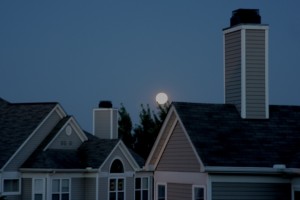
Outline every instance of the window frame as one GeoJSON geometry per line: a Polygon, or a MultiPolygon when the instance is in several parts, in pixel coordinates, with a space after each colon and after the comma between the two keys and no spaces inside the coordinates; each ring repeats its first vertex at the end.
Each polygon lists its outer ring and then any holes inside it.
{"type": "Polygon", "coordinates": [[[71,200],[72,199],[71,196],[71,179],[69,178],[53,178],[51,181],[51,193],[50,191],[51,196],[51,200],[53,199],[53,194],[59,194],[59,199],[61,200],[62,198],[62,194],[69,194],[69,198],[67,199],[71,200]],[[53,192],[53,181],[55,180],[59,180],[59,192],[53,192]],[[68,180],[68,192],[63,192],[62,189],[62,184],[63,180],[68,180]]]}
{"type": "Polygon", "coordinates": [[[42,200],[45,200],[46,196],[46,186],[45,182],[46,184],[45,178],[33,178],[32,181],[32,200],[35,200],[35,194],[42,194],[42,200]],[[35,183],[36,180],[42,180],[43,185],[42,189],[42,193],[38,192],[36,192],[35,183]]]}
{"type": "Polygon", "coordinates": [[[118,192],[123,192],[124,197],[123,200],[127,199],[126,198],[126,178],[124,177],[110,177],[108,183],[108,199],[110,199],[110,197],[111,193],[115,193],[116,195],[116,199],[118,199],[118,192]],[[119,180],[123,180],[123,190],[118,190],[118,188],[116,185],[116,189],[113,191],[110,190],[110,184],[111,180],[115,180],[117,185],[119,180]]]}
{"type": "Polygon", "coordinates": [[[17,195],[21,194],[21,179],[19,178],[3,178],[2,183],[2,194],[5,195],[17,195]],[[5,191],[5,181],[9,181],[10,179],[10,181],[17,180],[18,190],[16,191],[5,191]]]}
{"type": "Polygon", "coordinates": [[[157,190],[156,196],[157,200],[161,200],[162,197],[159,197],[159,186],[164,186],[164,194],[165,192],[164,199],[162,200],[167,200],[167,184],[165,183],[157,183],[156,188],[156,192],[157,190]]]}
{"type": "Polygon", "coordinates": [[[146,176],[143,176],[139,177],[135,177],[134,186],[134,199],[136,199],[136,192],[139,191],[140,191],[140,199],[142,200],[143,198],[143,191],[147,191],[148,192],[147,199],[150,200],[150,177],[146,176]],[[136,183],[137,179],[140,179],[141,180],[141,184],[139,189],[136,188],[136,183]],[[143,179],[147,179],[147,188],[144,189],[143,186],[143,179]]]}
{"type": "Polygon", "coordinates": [[[195,200],[196,200],[195,197],[196,199],[195,194],[195,190],[196,188],[199,189],[197,188],[203,189],[203,200],[206,200],[206,193],[205,186],[201,185],[193,185],[192,190],[192,199],[195,200]]]}

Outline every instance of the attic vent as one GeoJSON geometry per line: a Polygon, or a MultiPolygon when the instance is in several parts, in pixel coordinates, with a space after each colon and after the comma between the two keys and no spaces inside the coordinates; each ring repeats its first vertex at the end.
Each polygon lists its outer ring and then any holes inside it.
{"type": "Polygon", "coordinates": [[[232,16],[230,20],[230,23],[231,27],[240,24],[261,24],[261,18],[259,14],[259,10],[257,9],[239,9],[232,11],[232,16]]]}
{"type": "Polygon", "coordinates": [[[112,102],[110,101],[100,101],[99,104],[99,108],[112,108],[112,102]]]}

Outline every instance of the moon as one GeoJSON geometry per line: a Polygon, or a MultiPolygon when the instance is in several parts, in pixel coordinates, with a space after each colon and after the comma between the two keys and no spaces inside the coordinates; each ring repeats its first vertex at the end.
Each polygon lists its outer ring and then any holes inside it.
{"type": "Polygon", "coordinates": [[[165,104],[166,102],[167,104],[168,98],[168,97],[166,93],[162,92],[160,94],[159,92],[156,96],[156,102],[161,105],[165,104]]]}

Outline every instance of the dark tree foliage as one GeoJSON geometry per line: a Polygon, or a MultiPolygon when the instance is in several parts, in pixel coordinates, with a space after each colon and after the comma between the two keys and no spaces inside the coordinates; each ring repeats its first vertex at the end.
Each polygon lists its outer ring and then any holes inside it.
{"type": "Polygon", "coordinates": [[[141,104],[141,109],[139,117],[140,117],[140,124],[135,127],[134,130],[134,135],[135,141],[134,146],[134,150],[139,154],[145,159],[147,158],[151,150],[156,139],[162,124],[167,114],[168,108],[168,106],[159,106],[158,109],[159,110],[158,114],[155,113],[150,111],[149,105],[148,104],[146,108],[142,105],[141,104]]]}
{"type": "Polygon", "coordinates": [[[138,124],[133,128],[131,118],[123,104],[121,104],[121,108],[119,110],[119,121],[118,119],[119,127],[119,136],[123,141],[127,147],[131,148],[146,160],[150,152],[158,134],[164,120],[167,114],[169,108],[169,104],[162,105],[157,106],[158,112],[151,111],[149,105],[145,107],[142,103],[141,108],[139,115],[140,120],[138,124]]]}
{"type": "Polygon", "coordinates": [[[129,148],[133,148],[134,140],[133,136],[132,135],[132,122],[129,114],[123,104],[121,104],[121,107],[118,112],[119,112],[119,116],[118,123],[119,127],[118,130],[119,138],[121,138],[127,147],[128,146],[129,148]]]}

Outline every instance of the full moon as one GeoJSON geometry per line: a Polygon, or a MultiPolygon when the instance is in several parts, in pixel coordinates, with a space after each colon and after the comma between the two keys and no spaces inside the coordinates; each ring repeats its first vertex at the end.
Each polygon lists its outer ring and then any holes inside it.
{"type": "Polygon", "coordinates": [[[161,105],[166,103],[168,100],[168,95],[167,97],[166,93],[160,92],[162,93],[158,93],[156,96],[156,99],[157,103],[161,105]]]}

